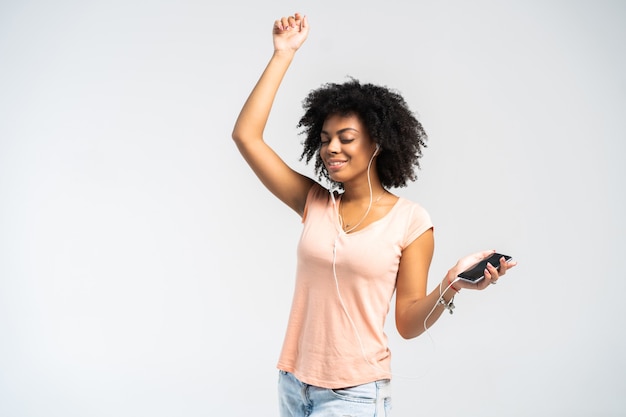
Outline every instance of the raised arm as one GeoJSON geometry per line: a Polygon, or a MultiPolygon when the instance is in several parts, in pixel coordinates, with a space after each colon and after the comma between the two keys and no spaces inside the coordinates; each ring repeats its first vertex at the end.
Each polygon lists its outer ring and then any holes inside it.
{"type": "Polygon", "coordinates": [[[297,13],[293,16],[285,17],[275,21],[273,28],[274,52],[265,70],[242,108],[233,130],[232,137],[242,155],[265,186],[278,198],[302,216],[308,191],[313,184],[313,180],[292,170],[267,144],[264,140],[263,133],[278,89],[287,70],[297,51],[307,38],[309,28],[307,18],[297,13]]]}

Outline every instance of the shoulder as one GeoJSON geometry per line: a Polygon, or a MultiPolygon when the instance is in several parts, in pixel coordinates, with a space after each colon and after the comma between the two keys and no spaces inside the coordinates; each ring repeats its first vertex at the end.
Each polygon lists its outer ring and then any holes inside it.
{"type": "Polygon", "coordinates": [[[429,212],[420,204],[402,197],[399,197],[397,204],[397,212],[404,222],[405,234],[404,245],[407,246],[421,235],[428,230],[433,228],[433,224],[429,212]]]}
{"type": "Polygon", "coordinates": [[[319,183],[315,182],[311,187],[308,192],[307,199],[307,205],[311,201],[327,201],[330,197],[330,193],[328,189],[324,187],[319,183]]]}
{"type": "Polygon", "coordinates": [[[416,202],[407,199],[403,197],[399,197],[397,203],[399,211],[403,212],[403,214],[416,219],[421,219],[430,221],[430,215],[426,208],[425,208],[420,204],[416,202]]]}
{"type": "Polygon", "coordinates": [[[315,181],[308,192],[302,217],[303,222],[307,217],[307,213],[313,208],[328,205],[331,199],[331,195],[328,190],[320,184],[315,181]]]}

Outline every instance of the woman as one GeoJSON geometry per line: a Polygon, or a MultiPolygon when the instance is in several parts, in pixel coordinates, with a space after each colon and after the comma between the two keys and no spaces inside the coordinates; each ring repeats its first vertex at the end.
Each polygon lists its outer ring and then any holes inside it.
{"type": "Polygon", "coordinates": [[[233,131],[233,138],[243,156],[265,186],[277,197],[302,217],[303,230],[298,249],[298,264],[292,309],[279,362],[279,401],[281,416],[385,416],[390,408],[390,356],[383,328],[392,295],[396,291],[396,327],[404,338],[415,338],[432,325],[446,308],[451,311],[455,294],[463,288],[482,289],[495,282],[516,264],[500,259],[499,269],[489,264],[484,272],[484,279],[476,284],[457,280],[458,274],[490,255],[493,251],[480,252],[459,260],[443,279],[439,288],[427,294],[427,278],[434,247],[433,228],[427,212],[419,205],[392,194],[387,188],[405,186],[414,176],[426,135],[400,95],[385,88],[352,80],[342,84],[328,84],[309,94],[304,103],[305,113],[299,125],[306,135],[302,157],[308,162],[314,158],[317,174],[329,181],[329,189],[291,169],[263,140],[263,133],[276,92],[296,52],[307,38],[309,27],[306,17],[297,14],[276,20],[273,27],[274,54],[242,109],[233,131]]]}

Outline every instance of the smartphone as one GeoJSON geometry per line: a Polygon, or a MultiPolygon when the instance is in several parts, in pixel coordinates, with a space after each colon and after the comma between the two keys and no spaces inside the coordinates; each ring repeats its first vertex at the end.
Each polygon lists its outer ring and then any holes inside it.
{"type": "Polygon", "coordinates": [[[459,278],[468,282],[475,283],[480,282],[484,277],[484,271],[488,262],[492,265],[498,270],[500,265],[500,260],[503,256],[507,262],[513,257],[505,255],[499,253],[495,253],[476,264],[467,270],[458,275],[459,278]]]}

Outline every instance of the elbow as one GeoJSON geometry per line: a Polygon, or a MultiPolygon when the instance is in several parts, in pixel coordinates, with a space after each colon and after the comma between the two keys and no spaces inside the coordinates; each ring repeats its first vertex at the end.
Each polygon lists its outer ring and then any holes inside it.
{"type": "Polygon", "coordinates": [[[234,129],[231,135],[231,137],[237,148],[240,152],[244,152],[245,146],[247,142],[246,141],[247,136],[246,136],[245,132],[243,132],[239,129],[234,129]]]}
{"type": "Polygon", "coordinates": [[[414,337],[416,337],[409,333],[401,331],[398,328],[399,335],[405,340],[410,340],[414,338],[414,337]]]}
{"type": "Polygon", "coordinates": [[[247,123],[242,123],[239,118],[234,125],[232,130],[231,135],[232,140],[236,143],[242,143],[246,137],[250,135],[249,129],[246,124],[247,123]]]}
{"type": "Polygon", "coordinates": [[[257,136],[253,132],[248,129],[244,129],[236,125],[231,134],[232,139],[237,146],[240,149],[244,146],[254,143],[257,136]]]}
{"type": "Polygon", "coordinates": [[[410,331],[402,330],[399,328],[397,328],[399,335],[405,340],[410,340],[416,338],[419,334],[410,331]]]}
{"type": "Polygon", "coordinates": [[[401,318],[396,317],[396,328],[399,334],[403,339],[408,340],[413,339],[420,335],[423,331],[419,331],[419,326],[416,326],[415,323],[410,323],[405,320],[401,318]]]}
{"type": "Polygon", "coordinates": [[[231,135],[232,140],[236,143],[240,143],[242,139],[242,134],[240,130],[236,127],[235,127],[232,132],[231,135]]]}

